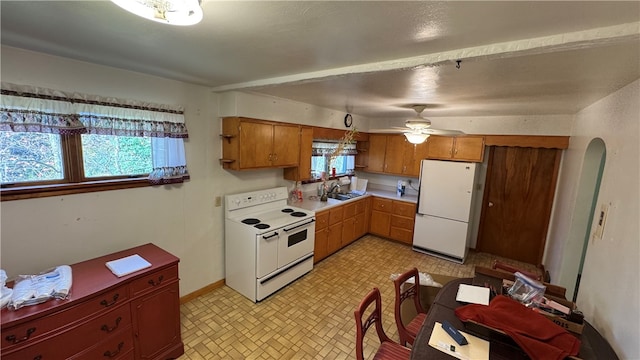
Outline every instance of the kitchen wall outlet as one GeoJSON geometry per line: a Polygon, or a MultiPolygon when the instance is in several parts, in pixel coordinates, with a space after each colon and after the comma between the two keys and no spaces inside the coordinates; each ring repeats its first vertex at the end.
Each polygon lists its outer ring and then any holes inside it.
{"type": "Polygon", "coordinates": [[[221,205],[221,196],[216,196],[215,199],[215,207],[220,207],[221,205]]]}

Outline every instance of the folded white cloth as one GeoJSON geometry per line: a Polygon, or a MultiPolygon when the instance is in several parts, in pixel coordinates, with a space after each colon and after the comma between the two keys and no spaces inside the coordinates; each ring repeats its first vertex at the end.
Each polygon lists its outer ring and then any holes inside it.
{"type": "Polygon", "coordinates": [[[71,267],[67,265],[61,265],[50,271],[37,275],[21,275],[15,283],[11,300],[8,305],[9,309],[15,310],[25,306],[38,304],[46,301],[51,298],[64,299],[68,297],[72,284],[72,274],[71,267]]]}

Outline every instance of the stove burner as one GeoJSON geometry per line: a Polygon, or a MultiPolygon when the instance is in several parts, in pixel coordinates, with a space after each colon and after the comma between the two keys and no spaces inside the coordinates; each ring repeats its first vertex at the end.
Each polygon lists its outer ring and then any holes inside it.
{"type": "Polygon", "coordinates": [[[286,209],[280,210],[285,213],[290,213],[294,212],[294,210],[289,208],[284,208],[286,209]]]}
{"type": "Polygon", "coordinates": [[[291,216],[298,217],[303,217],[307,215],[306,213],[300,212],[294,212],[290,214],[291,216]]]}
{"type": "Polygon", "coordinates": [[[262,223],[260,223],[256,225],[253,226],[259,229],[266,229],[270,227],[270,225],[262,223]]]}
{"type": "Polygon", "coordinates": [[[260,223],[260,220],[258,219],[252,218],[248,218],[241,221],[241,222],[245,224],[252,225],[260,223]]]}

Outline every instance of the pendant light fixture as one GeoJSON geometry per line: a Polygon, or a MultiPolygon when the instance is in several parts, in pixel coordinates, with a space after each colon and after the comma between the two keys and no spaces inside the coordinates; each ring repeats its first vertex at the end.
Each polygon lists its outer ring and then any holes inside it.
{"type": "Polygon", "coordinates": [[[150,20],[171,25],[179,25],[184,26],[197,24],[203,19],[203,12],[200,4],[200,0],[110,0],[127,11],[150,20]]]}
{"type": "Polygon", "coordinates": [[[429,136],[430,135],[419,132],[405,132],[404,134],[406,138],[410,143],[415,144],[420,144],[426,141],[429,136]]]}

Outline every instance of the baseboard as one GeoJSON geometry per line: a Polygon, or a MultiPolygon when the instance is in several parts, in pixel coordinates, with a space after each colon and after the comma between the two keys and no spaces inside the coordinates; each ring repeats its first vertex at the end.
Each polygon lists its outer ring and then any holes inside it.
{"type": "Polygon", "coordinates": [[[225,285],[225,279],[222,279],[218,281],[200,289],[195,291],[180,298],[180,303],[183,304],[188,302],[198,297],[208,293],[225,285]]]}

